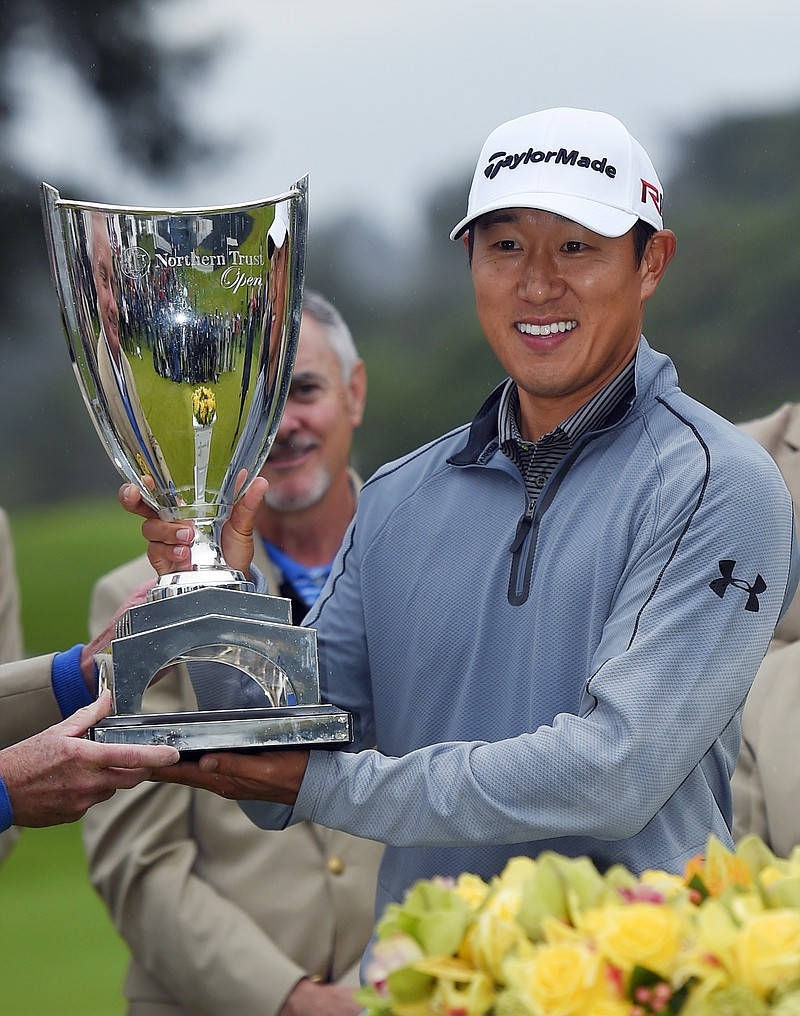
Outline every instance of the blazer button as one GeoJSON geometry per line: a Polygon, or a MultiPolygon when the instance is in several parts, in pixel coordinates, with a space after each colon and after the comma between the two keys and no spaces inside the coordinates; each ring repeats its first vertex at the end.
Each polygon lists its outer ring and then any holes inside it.
{"type": "Polygon", "coordinates": [[[339,876],[344,872],[345,866],[343,860],[337,856],[333,856],[328,859],[327,863],[327,867],[330,873],[335,876],[339,876]]]}

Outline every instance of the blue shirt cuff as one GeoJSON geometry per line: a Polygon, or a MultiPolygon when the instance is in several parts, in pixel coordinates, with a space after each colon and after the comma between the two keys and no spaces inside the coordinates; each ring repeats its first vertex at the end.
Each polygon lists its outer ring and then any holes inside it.
{"type": "Polygon", "coordinates": [[[81,643],[67,651],[55,654],[52,665],[52,685],[54,693],[63,717],[68,717],[78,709],[91,703],[93,699],[86,686],[80,666],[80,658],[83,647],[81,643]]]}
{"type": "Polygon", "coordinates": [[[10,827],[13,823],[13,811],[6,787],[0,776],[0,832],[4,831],[10,827]]]}

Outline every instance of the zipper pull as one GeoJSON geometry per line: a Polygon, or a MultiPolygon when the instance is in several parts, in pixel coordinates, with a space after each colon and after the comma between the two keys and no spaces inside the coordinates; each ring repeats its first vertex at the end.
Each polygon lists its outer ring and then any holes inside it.
{"type": "Polygon", "coordinates": [[[525,541],[531,528],[532,518],[525,514],[520,518],[518,522],[514,539],[509,549],[512,554],[516,554],[520,549],[525,541]]]}

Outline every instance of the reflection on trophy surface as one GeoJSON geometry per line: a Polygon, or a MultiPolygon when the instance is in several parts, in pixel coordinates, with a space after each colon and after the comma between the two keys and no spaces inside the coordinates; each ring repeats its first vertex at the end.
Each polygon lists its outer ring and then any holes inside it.
{"type": "Polygon", "coordinates": [[[133,209],[63,200],[47,183],[41,187],[51,265],[72,362],[87,408],[110,457],[125,480],[135,483],[162,518],[191,520],[196,530],[190,569],[161,577],[144,605],[131,608],[117,623],[117,636],[100,662],[101,686],[111,687],[114,712],[91,733],[97,740],[170,743],[185,751],[346,742],[350,739],[350,715],[319,703],[315,632],[292,626],[289,601],[256,593],[241,573],[227,567],[220,552],[219,533],[234,503],[261,468],[275,437],[288,393],[299,331],[305,251],[307,178],[282,195],[251,204],[205,209],[133,209]],[[197,696],[197,711],[167,715],[142,713],[142,696],[148,684],[166,665],[187,664],[197,696]]]}

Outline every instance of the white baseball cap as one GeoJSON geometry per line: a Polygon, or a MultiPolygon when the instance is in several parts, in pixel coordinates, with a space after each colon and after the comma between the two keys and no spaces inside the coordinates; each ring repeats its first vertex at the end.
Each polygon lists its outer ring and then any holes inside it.
{"type": "Polygon", "coordinates": [[[604,236],[622,236],[641,218],[657,229],[663,228],[661,183],[647,154],[619,120],[607,113],[571,108],[554,108],[528,114],[500,125],[487,138],[477,163],[469,195],[467,213],[449,236],[455,241],[475,219],[487,212],[516,207],[539,209],[557,213],[604,236]]]}

